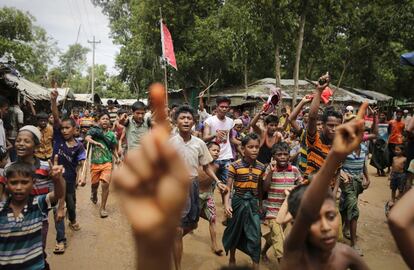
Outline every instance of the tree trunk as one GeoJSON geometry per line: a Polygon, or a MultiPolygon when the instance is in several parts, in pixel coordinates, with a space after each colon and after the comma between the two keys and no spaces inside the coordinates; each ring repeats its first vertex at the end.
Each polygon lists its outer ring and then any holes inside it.
{"type": "Polygon", "coordinates": [[[247,59],[246,57],[244,64],[244,84],[246,90],[248,87],[248,70],[247,63],[247,59]]]}
{"type": "Polygon", "coordinates": [[[351,61],[346,60],[343,62],[343,66],[341,74],[335,90],[332,95],[332,100],[331,105],[335,104],[334,103],[334,96],[336,92],[340,87],[342,83],[344,75],[348,66],[350,62],[351,61]]]}
{"type": "Polygon", "coordinates": [[[276,87],[281,87],[281,69],[280,52],[280,46],[278,42],[275,42],[275,73],[276,87]]]}
{"type": "Polygon", "coordinates": [[[306,7],[305,7],[300,17],[298,36],[296,47],[296,56],[294,70],[293,76],[294,82],[294,88],[292,102],[292,107],[294,107],[296,103],[297,95],[299,87],[298,84],[299,78],[300,60],[303,43],[304,35],[304,30],[306,19],[306,7]]]}

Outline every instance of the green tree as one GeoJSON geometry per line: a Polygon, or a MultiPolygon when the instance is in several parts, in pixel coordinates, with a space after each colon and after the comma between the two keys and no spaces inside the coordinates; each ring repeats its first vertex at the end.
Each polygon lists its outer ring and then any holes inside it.
{"type": "Polygon", "coordinates": [[[79,44],[74,44],[70,45],[66,52],[60,55],[59,60],[59,66],[63,73],[66,77],[68,79],[71,75],[75,75],[77,73],[82,73],[86,67],[87,61],[87,53],[91,50],[79,44]]]}
{"type": "Polygon", "coordinates": [[[25,76],[29,79],[39,82],[41,82],[47,71],[53,57],[57,52],[56,42],[48,36],[45,30],[40,27],[35,25],[35,18],[28,13],[26,13],[14,8],[4,7],[0,9],[0,56],[7,54],[12,55],[16,62],[16,68],[25,76]]]}

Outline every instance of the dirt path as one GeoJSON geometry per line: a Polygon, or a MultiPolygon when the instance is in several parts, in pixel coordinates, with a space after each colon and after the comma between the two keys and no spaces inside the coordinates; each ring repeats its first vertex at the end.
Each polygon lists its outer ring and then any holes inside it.
{"type": "MultiPolygon", "coordinates": [[[[81,225],[82,229],[76,233],[67,228],[68,247],[64,255],[54,255],[52,252],[54,245],[55,232],[52,221],[49,230],[47,250],[49,263],[53,269],[135,269],[134,243],[132,242],[130,228],[120,210],[114,192],[109,195],[108,209],[110,216],[106,219],[101,219],[98,214],[98,206],[93,205],[89,200],[90,188],[88,187],[78,189],[78,219],[81,225]]],[[[365,252],[364,258],[371,269],[381,270],[390,269],[408,269],[401,258],[385,222],[384,205],[389,196],[388,182],[386,178],[378,178],[373,175],[373,170],[370,170],[372,186],[360,196],[360,202],[361,215],[359,223],[358,234],[360,238],[360,246],[365,252]]],[[[227,257],[217,257],[210,252],[209,243],[208,223],[201,219],[198,229],[192,234],[185,237],[184,244],[183,269],[217,269],[227,264],[227,257]]],[[[249,264],[249,258],[238,251],[237,256],[237,264],[249,264]]],[[[274,258],[269,264],[262,264],[260,269],[276,269],[274,258]]],[[[221,239],[224,227],[219,223],[218,228],[218,239],[221,239]]],[[[218,205],[219,220],[222,220],[222,206],[218,205]]],[[[271,250],[267,253],[271,257],[271,250]]]]}

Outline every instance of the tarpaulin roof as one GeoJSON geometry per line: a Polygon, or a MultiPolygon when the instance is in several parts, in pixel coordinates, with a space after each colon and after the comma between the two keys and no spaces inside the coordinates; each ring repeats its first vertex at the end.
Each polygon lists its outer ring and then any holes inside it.
{"type": "Polygon", "coordinates": [[[414,52],[407,52],[409,53],[402,54],[400,58],[400,62],[402,66],[403,65],[414,66],[414,52]]]}
{"type": "Polygon", "coordinates": [[[66,99],[75,99],[75,97],[71,89],[69,88],[48,88],[49,91],[55,90],[55,89],[57,90],[59,95],[58,96],[58,102],[59,102],[66,99]]]}

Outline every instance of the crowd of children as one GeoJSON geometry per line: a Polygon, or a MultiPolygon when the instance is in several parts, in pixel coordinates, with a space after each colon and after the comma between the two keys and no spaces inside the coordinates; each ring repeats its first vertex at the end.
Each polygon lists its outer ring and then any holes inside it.
{"type": "MultiPolygon", "coordinates": [[[[407,237],[399,246],[403,256],[414,250],[414,234],[409,230],[412,220],[401,221],[396,213],[408,212],[407,206],[412,199],[401,198],[411,187],[414,173],[414,120],[398,109],[392,120],[387,123],[385,114],[363,104],[357,114],[349,105],[342,113],[331,107],[321,108],[321,95],[329,83],[329,75],[324,75],[312,96],[305,96],[291,111],[285,108],[269,113],[265,106],[251,118],[248,110],[231,112],[231,98],[218,96],[215,107],[208,113],[201,98],[198,112],[187,105],[166,107],[161,85],[157,84],[150,88],[151,110],[140,101],[134,103],[130,111],[116,108],[108,101],[108,109],[94,111],[73,109],[70,114],[63,114],[58,105],[56,91],[52,91],[50,113],[37,113],[37,125],[24,125],[21,119],[17,119],[14,125],[3,127],[8,105],[7,100],[0,96],[0,135],[2,167],[0,187],[0,269],[47,269],[45,245],[49,227],[48,210],[53,209],[55,219],[56,241],[54,253],[61,254],[65,252],[67,241],[65,234],[65,208],[67,212],[69,228],[77,232],[82,227],[76,215],[76,189],[87,184],[87,171],[90,171],[91,203],[100,205],[99,216],[106,219],[110,214],[106,208],[112,178],[121,194],[121,202],[132,225],[137,239],[138,265],[144,269],[170,269],[172,257],[176,269],[181,269],[184,236],[197,228],[200,217],[208,221],[212,252],[218,256],[229,255],[229,266],[236,267],[236,249],[250,256],[254,269],[258,269],[260,261],[269,261],[267,252],[270,248],[282,269],[368,269],[362,258],[364,251],[357,245],[358,197],[371,184],[367,169],[369,153],[373,154],[370,164],[376,168],[379,176],[384,176],[388,167],[391,197],[387,207],[387,214],[397,201],[401,200],[389,214],[390,228],[396,239],[407,237]],[[217,204],[223,204],[226,219],[222,221],[225,227],[221,243],[217,239],[217,204]],[[218,189],[222,202],[215,202],[214,195],[218,189]],[[147,251],[154,248],[159,250],[159,258],[147,251]],[[101,197],[98,203],[98,187],[101,186],[101,197]],[[11,140],[1,137],[9,132],[11,140]]],[[[407,263],[413,265],[412,259],[406,259],[407,263]]]]}

